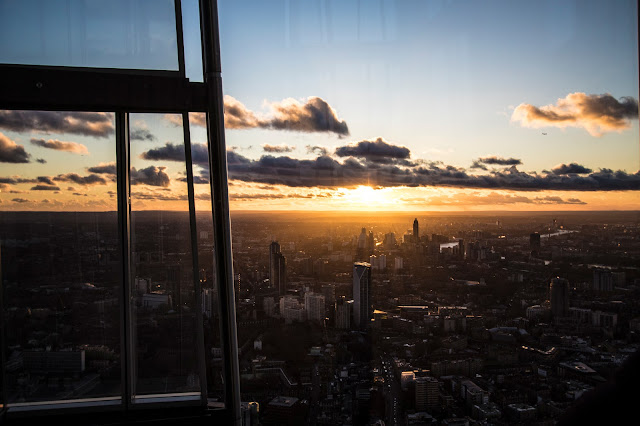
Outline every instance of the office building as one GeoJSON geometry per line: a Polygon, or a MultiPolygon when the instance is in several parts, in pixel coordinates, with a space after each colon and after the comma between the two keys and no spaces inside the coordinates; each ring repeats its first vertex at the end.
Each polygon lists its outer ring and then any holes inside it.
{"type": "Polygon", "coordinates": [[[280,244],[274,240],[270,245],[270,282],[272,287],[278,290],[278,294],[281,296],[285,295],[287,290],[286,283],[286,260],[280,250],[280,244]]]}
{"type": "Polygon", "coordinates": [[[351,321],[353,308],[353,300],[348,300],[343,296],[336,300],[335,317],[335,328],[340,329],[350,329],[351,325],[351,321]]]}
{"type": "Polygon", "coordinates": [[[536,257],[540,254],[541,246],[541,238],[539,232],[534,232],[536,233],[531,233],[530,236],[529,243],[531,256],[536,257]]]}
{"type": "Polygon", "coordinates": [[[307,319],[310,321],[323,321],[326,315],[325,312],[325,299],[324,295],[311,292],[307,292],[304,297],[304,303],[305,309],[307,313],[307,319]]]}
{"type": "Polygon", "coordinates": [[[364,262],[356,262],[353,266],[353,298],[354,302],[353,323],[353,328],[361,330],[367,330],[372,316],[371,296],[370,292],[371,282],[371,264],[364,262]]]}
{"type": "Polygon", "coordinates": [[[419,232],[419,224],[417,218],[415,218],[413,224],[413,239],[415,243],[418,243],[420,241],[419,232]]]}
{"type": "Polygon", "coordinates": [[[566,317],[569,312],[569,282],[565,279],[557,277],[552,279],[550,285],[550,290],[551,310],[553,318],[566,317]]]}
{"type": "Polygon", "coordinates": [[[438,380],[433,377],[425,376],[423,377],[415,377],[415,397],[416,409],[417,411],[432,410],[438,406],[439,396],[438,380]]]}

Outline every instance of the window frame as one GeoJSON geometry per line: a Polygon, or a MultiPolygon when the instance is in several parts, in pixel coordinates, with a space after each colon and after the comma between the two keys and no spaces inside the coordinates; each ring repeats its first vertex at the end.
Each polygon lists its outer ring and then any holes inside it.
{"type": "MultiPolygon", "coordinates": [[[[122,395],[118,397],[17,404],[13,406],[5,404],[6,387],[3,358],[1,416],[10,419],[54,414],[79,415],[85,412],[103,412],[118,411],[126,416],[141,410],[188,406],[198,407],[211,415],[210,411],[234,424],[240,423],[240,401],[238,355],[233,278],[226,153],[217,5],[216,0],[199,0],[201,44],[204,83],[190,82],[185,76],[185,67],[181,0],[175,0],[179,71],[173,71],[0,64],[0,109],[66,111],[109,111],[115,113],[119,249],[122,256],[122,286],[120,307],[122,395]],[[134,356],[131,338],[131,212],[129,152],[129,114],[137,112],[181,114],[183,121],[190,227],[196,301],[200,381],[200,396],[171,394],[165,395],[142,395],[133,403],[131,368],[134,356]],[[194,191],[189,122],[189,112],[205,112],[208,147],[216,280],[218,287],[218,305],[224,380],[224,409],[208,403],[207,396],[201,296],[199,291],[194,191]]],[[[4,333],[4,315],[1,326],[4,333]]]]}

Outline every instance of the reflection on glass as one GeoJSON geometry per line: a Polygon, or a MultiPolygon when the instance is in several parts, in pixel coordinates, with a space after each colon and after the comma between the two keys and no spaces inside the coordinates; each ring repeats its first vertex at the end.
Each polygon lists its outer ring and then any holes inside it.
{"type": "Polygon", "coordinates": [[[196,207],[196,225],[198,248],[199,281],[201,289],[205,346],[205,359],[207,379],[207,393],[209,398],[220,401],[223,397],[223,375],[222,352],[220,338],[220,320],[218,306],[218,290],[215,278],[215,268],[213,222],[211,198],[211,189],[209,183],[209,170],[205,117],[203,113],[191,113],[189,117],[191,140],[191,153],[193,165],[195,203],[196,207]]]}
{"type": "Polygon", "coordinates": [[[167,70],[177,70],[178,66],[174,1],[168,0],[113,0],[108,2],[81,0],[62,1],[58,0],[26,0],[22,1],[1,0],[0,5],[0,41],[0,58],[3,63],[38,65],[167,70]]]}
{"type": "Polygon", "coordinates": [[[115,142],[113,132],[113,114],[97,113],[4,111],[5,117],[17,114],[23,119],[23,129],[17,132],[6,126],[0,131],[0,138],[9,149],[9,155],[3,156],[0,213],[0,232],[5,330],[5,373],[8,405],[114,396],[121,396],[121,343],[120,338],[121,264],[118,239],[115,173],[115,142]],[[41,127],[46,117],[59,124],[48,127],[49,135],[43,135],[41,127]],[[69,122],[60,117],[74,117],[69,122]]]}
{"type": "Polygon", "coordinates": [[[190,234],[184,147],[180,115],[131,114],[130,118],[131,126],[131,228],[132,250],[131,297],[132,303],[131,328],[134,358],[133,373],[133,396],[182,392],[198,392],[200,388],[196,334],[196,304],[190,234]]]}

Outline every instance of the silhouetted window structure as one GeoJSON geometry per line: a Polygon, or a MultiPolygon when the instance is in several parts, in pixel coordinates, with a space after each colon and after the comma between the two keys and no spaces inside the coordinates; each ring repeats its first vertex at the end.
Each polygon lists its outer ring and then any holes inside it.
{"type": "Polygon", "coordinates": [[[36,421],[44,415],[89,416],[91,422],[187,416],[191,418],[215,418],[230,424],[239,420],[239,385],[224,133],[216,3],[210,0],[124,1],[109,2],[36,0],[22,2],[0,1],[0,121],[19,139],[48,151],[45,158],[34,158],[7,136],[0,133],[1,142],[8,147],[11,157],[4,161],[26,167],[43,167],[42,177],[10,179],[33,182],[33,193],[49,195],[26,200],[37,208],[0,212],[2,271],[2,414],[8,421],[36,421]],[[170,164],[156,162],[159,150],[171,150],[170,164]],[[191,143],[192,134],[197,134],[205,143],[191,143]],[[202,52],[185,59],[185,50],[202,52]],[[183,19],[191,24],[183,32],[183,19]]]}

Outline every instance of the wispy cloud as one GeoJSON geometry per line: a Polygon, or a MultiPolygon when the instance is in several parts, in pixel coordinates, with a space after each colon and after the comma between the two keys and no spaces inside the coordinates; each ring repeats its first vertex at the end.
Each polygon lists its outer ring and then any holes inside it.
{"type": "Polygon", "coordinates": [[[84,154],[90,154],[86,146],[82,144],[74,142],[69,142],[52,139],[47,140],[43,139],[31,138],[30,142],[34,145],[49,149],[74,153],[83,155],[84,154]]]}
{"type": "Polygon", "coordinates": [[[464,205],[468,206],[491,205],[508,205],[517,204],[540,205],[584,205],[587,203],[575,198],[570,198],[566,199],[556,196],[551,196],[529,197],[521,195],[492,192],[488,194],[478,194],[478,193],[430,196],[424,199],[420,198],[402,199],[400,201],[407,201],[411,203],[418,203],[422,204],[426,203],[431,206],[447,206],[464,205]]]}
{"type": "Polygon", "coordinates": [[[29,159],[30,155],[25,150],[23,145],[19,145],[17,144],[6,136],[0,132],[0,162],[9,163],[30,163],[29,159]]]}
{"type": "Polygon", "coordinates": [[[499,157],[500,156],[493,156],[481,157],[476,160],[474,160],[471,166],[472,169],[477,169],[488,170],[488,167],[485,165],[510,166],[517,165],[521,165],[522,161],[520,159],[499,157]]]}
{"type": "Polygon", "coordinates": [[[77,134],[86,136],[103,137],[111,135],[114,131],[113,118],[113,114],[100,112],[69,112],[47,111],[32,111],[0,110],[0,128],[17,132],[34,131],[48,133],[56,133],[77,134]]]}
{"type": "Polygon", "coordinates": [[[307,154],[314,154],[322,156],[323,155],[327,155],[329,152],[327,148],[326,147],[318,146],[306,145],[307,154]]]}
{"type": "Polygon", "coordinates": [[[571,127],[583,128],[593,136],[600,136],[607,132],[620,131],[630,128],[630,120],[638,119],[638,101],[632,97],[623,97],[619,100],[608,94],[599,95],[578,92],[569,94],[564,98],[560,98],[555,105],[548,105],[540,107],[525,103],[518,105],[511,116],[512,121],[517,122],[526,127],[556,127],[560,128],[571,127]]]}
{"type": "Polygon", "coordinates": [[[266,152],[273,153],[287,153],[295,151],[296,147],[294,146],[290,146],[285,144],[277,145],[263,144],[262,146],[264,151],[266,152]]]}

